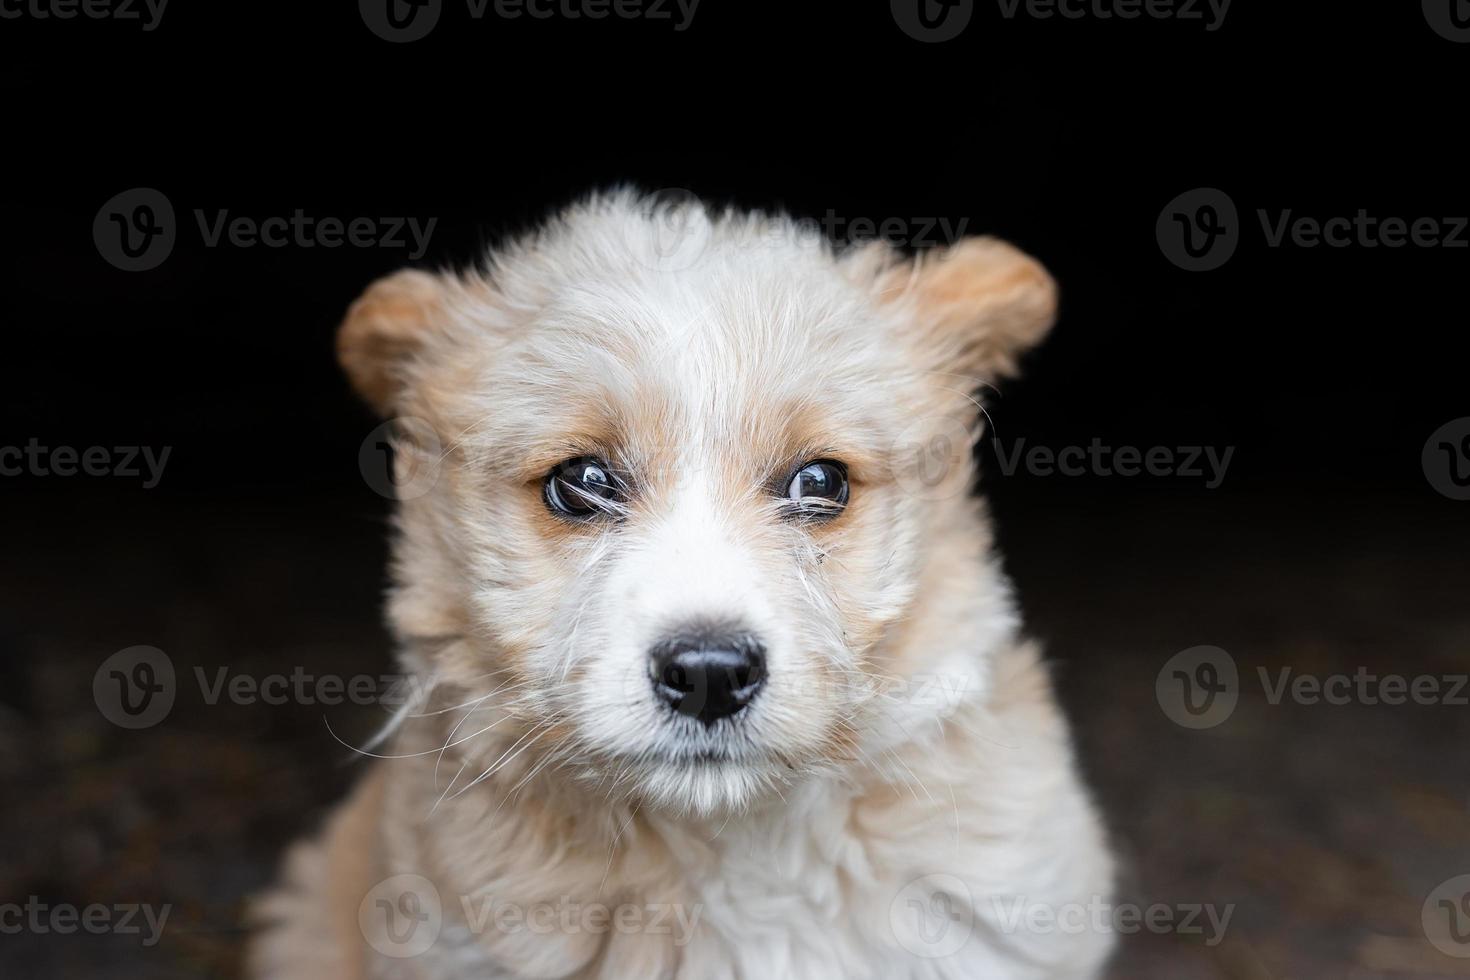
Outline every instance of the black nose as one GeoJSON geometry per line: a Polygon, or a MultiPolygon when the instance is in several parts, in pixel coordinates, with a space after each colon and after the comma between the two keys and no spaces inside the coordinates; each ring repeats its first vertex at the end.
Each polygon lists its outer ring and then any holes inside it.
{"type": "Polygon", "coordinates": [[[695,718],[707,726],[741,711],[755,696],[765,681],[765,650],[758,640],[746,633],[694,633],[685,636],[673,637],[655,646],[651,652],[653,681],[657,696],[681,714],[695,718]]]}

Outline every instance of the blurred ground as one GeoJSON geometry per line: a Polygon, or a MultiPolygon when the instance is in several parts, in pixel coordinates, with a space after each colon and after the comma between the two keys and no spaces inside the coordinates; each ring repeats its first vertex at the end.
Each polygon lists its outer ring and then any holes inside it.
{"type": "MultiPolygon", "coordinates": [[[[1088,776],[1101,798],[1125,865],[1121,901],[1234,907],[1223,942],[1175,933],[1127,936],[1112,975],[1120,979],[1470,977],[1470,960],[1443,956],[1425,940],[1419,911],[1433,886],[1470,868],[1470,707],[1269,704],[1256,671],[1462,674],[1470,670],[1470,515],[1428,492],[1413,501],[1279,494],[1187,495],[1149,488],[1103,495],[1075,486],[996,487],[1002,543],[1032,631],[1047,643],[1088,776]],[[1168,720],[1155,700],[1155,678],[1170,655],[1203,643],[1229,650],[1243,677],[1240,704],[1228,720],[1211,730],[1189,731],[1168,720]]],[[[237,925],[244,898],[271,879],[280,847],[313,826],[357,771],[325,726],[349,738],[368,732],[383,717],[377,708],[207,704],[190,681],[164,723],[135,733],[114,727],[94,707],[91,684],[98,665],[115,650],[142,643],[166,650],[181,675],[226,666],[237,672],[381,673],[391,667],[376,604],[383,580],[382,507],[374,497],[302,499],[284,490],[241,500],[117,494],[100,510],[84,496],[0,497],[5,559],[0,565],[0,824],[0,901],[171,903],[173,909],[160,944],[143,949],[137,936],[0,935],[0,977],[168,977],[233,976],[242,937],[237,925]]]]}

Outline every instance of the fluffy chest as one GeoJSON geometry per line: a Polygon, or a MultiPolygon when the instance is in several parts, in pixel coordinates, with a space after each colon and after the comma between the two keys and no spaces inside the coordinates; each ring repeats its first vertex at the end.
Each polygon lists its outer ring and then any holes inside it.
{"type": "Polygon", "coordinates": [[[890,899],[902,888],[882,834],[866,829],[849,796],[839,788],[824,786],[799,791],[768,819],[756,818],[719,825],[707,839],[690,834],[664,837],[681,870],[681,899],[697,913],[697,924],[677,953],[677,977],[851,977],[908,975],[895,959],[896,946],[888,921],[890,899]]]}

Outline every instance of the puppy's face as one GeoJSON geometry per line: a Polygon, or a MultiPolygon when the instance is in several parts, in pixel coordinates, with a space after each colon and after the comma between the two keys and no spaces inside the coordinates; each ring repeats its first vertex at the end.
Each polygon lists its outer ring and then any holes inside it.
{"type": "Polygon", "coordinates": [[[745,804],[814,768],[857,762],[887,684],[918,669],[898,638],[916,607],[933,555],[980,518],[967,499],[975,406],[969,395],[1047,328],[1055,302],[1050,281],[1038,265],[1002,243],[975,239],[914,266],[875,246],[841,258],[776,219],[708,219],[701,210],[649,214],[627,198],[605,198],[569,212],[538,236],[508,248],[483,275],[443,278],[408,272],[377,283],[351,311],[340,338],[342,360],[362,392],[416,440],[399,465],[433,467],[432,478],[401,503],[393,619],[406,640],[456,637],[417,666],[505,723],[495,756],[520,748],[549,769],[655,806],[705,813],[745,804]],[[672,218],[699,247],[671,262],[659,234],[672,218]]]}

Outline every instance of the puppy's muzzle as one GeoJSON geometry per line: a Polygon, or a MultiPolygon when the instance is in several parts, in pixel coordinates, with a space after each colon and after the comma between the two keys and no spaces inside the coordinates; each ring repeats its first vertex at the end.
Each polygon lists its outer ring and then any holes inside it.
{"type": "Polygon", "coordinates": [[[696,719],[706,726],[739,713],[754,699],[764,684],[766,676],[765,648],[752,633],[738,631],[697,629],[670,637],[651,648],[651,674],[656,696],[677,713],[696,719]]]}

